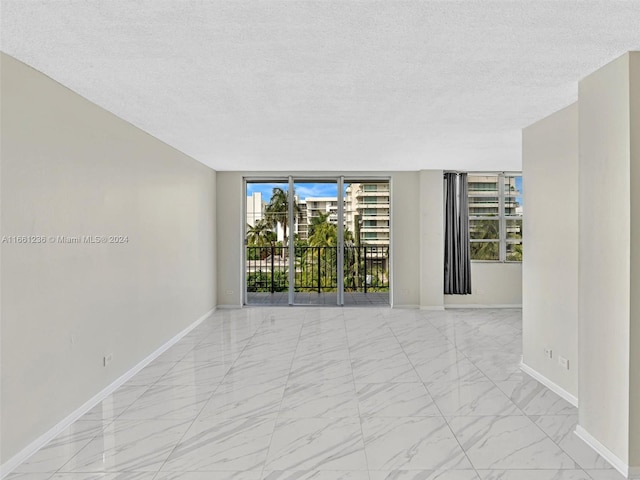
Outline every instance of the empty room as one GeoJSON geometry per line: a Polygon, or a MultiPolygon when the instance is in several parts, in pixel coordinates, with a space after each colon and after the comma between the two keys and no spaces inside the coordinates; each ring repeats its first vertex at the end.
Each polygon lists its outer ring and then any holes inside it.
{"type": "Polygon", "coordinates": [[[640,4],[633,0],[340,0],[0,0],[0,480],[617,480],[640,477],[640,4]]]}

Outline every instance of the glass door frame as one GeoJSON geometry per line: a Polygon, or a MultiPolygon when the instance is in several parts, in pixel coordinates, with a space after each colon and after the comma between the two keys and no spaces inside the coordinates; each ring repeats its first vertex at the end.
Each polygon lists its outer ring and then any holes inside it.
{"type": "MultiPolygon", "coordinates": [[[[336,192],[337,206],[337,225],[344,225],[344,196],[340,194],[343,192],[344,176],[294,176],[290,175],[288,178],[289,184],[289,192],[288,196],[289,206],[289,220],[290,224],[295,215],[294,209],[295,183],[328,183],[335,184],[337,188],[336,192]]],[[[344,226],[341,228],[337,228],[337,236],[336,277],[337,281],[335,306],[344,306],[344,272],[343,268],[344,248],[344,226]]],[[[308,305],[295,302],[295,241],[289,251],[289,265],[293,265],[294,267],[289,269],[289,306],[295,306],[308,305]]]]}
{"type": "MultiPolygon", "coordinates": [[[[337,228],[337,285],[336,306],[344,306],[344,183],[388,182],[390,194],[389,223],[389,299],[388,304],[392,306],[392,248],[392,203],[391,198],[392,178],[387,175],[376,176],[354,175],[322,175],[314,176],[302,175],[272,176],[243,176],[243,195],[242,248],[242,306],[252,306],[248,301],[246,263],[246,236],[247,230],[246,223],[247,207],[246,203],[248,183],[273,183],[288,184],[287,198],[288,202],[288,221],[291,233],[295,223],[294,206],[294,187],[296,182],[303,183],[337,183],[337,224],[340,228],[337,228]]],[[[304,304],[295,304],[295,247],[294,234],[290,233],[288,249],[289,260],[288,283],[288,306],[300,306],[304,304]]]]}

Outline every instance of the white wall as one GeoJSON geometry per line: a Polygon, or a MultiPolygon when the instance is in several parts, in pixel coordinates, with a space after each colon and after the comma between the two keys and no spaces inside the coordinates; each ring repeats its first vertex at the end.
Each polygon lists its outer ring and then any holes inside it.
{"type": "Polygon", "coordinates": [[[242,251],[244,228],[243,199],[245,195],[243,188],[243,175],[235,172],[217,172],[216,202],[217,208],[217,238],[216,243],[218,264],[217,265],[217,297],[219,306],[231,306],[240,307],[242,303],[242,297],[243,287],[241,275],[242,269],[242,251]]]}
{"type": "MultiPolygon", "coordinates": [[[[630,117],[630,55],[626,54],[582,80],[579,85],[579,354],[579,425],[625,463],[629,463],[630,413],[630,356],[631,284],[630,279],[631,223],[638,221],[639,211],[631,211],[631,165],[637,168],[638,154],[634,151],[633,162],[630,154],[632,129],[637,137],[640,116],[630,117]]],[[[633,85],[632,96],[640,95],[640,86],[633,85]]]]}
{"type": "Polygon", "coordinates": [[[419,172],[420,178],[420,229],[421,233],[420,254],[421,259],[420,266],[420,308],[442,308],[444,299],[444,263],[443,259],[444,245],[444,209],[443,170],[423,170],[419,172]]]}
{"type": "Polygon", "coordinates": [[[523,177],[527,183],[524,192],[524,203],[526,210],[524,220],[524,235],[526,247],[523,263],[523,359],[525,364],[574,396],[578,396],[578,161],[578,104],[576,103],[539,121],[523,130],[523,177]],[[569,371],[558,364],[559,355],[569,359],[569,371]],[[543,350],[548,347],[553,351],[552,360],[546,357],[543,350]]]}
{"type": "MultiPolygon", "coordinates": [[[[391,177],[391,238],[392,260],[391,271],[392,307],[416,307],[420,306],[421,276],[420,267],[422,262],[429,261],[421,256],[421,204],[417,201],[420,197],[420,175],[416,172],[392,172],[391,177]]],[[[442,258],[433,249],[430,258],[442,258]]],[[[433,275],[437,275],[434,270],[433,275]]]]}
{"type": "Polygon", "coordinates": [[[127,235],[129,243],[100,245],[80,244],[2,244],[1,294],[2,364],[1,430],[3,463],[149,354],[215,306],[215,172],[93,104],[22,63],[2,54],[1,160],[2,235],[127,235]],[[103,356],[109,352],[114,358],[107,369],[102,366],[103,356]]]}
{"type": "Polygon", "coordinates": [[[640,477],[640,53],[636,52],[631,54],[629,58],[630,68],[630,144],[631,183],[630,187],[631,197],[631,254],[630,258],[631,264],[630,292],[631,300],[630,341],[631,348],[630,367],[630,453],[629,464],[637,469],[640,477]]]}
{"type": "MultiPolygon", "coordinates": [[[[478,262],[471,261],[471,273],[472,295],[444,295],[445,306],[501,306],[520,307],[522,303],[522,263],[509,263],[478,262]]],[[[525,245],[524,256],[528,255],[525,245]]],[[[528,244],[526,235],[523,240],[528,244]]]]}

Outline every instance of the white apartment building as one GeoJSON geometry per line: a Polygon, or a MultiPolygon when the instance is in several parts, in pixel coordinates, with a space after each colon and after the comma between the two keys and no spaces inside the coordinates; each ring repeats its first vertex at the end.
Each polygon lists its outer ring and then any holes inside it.
{"type": "Polygon", "coordinates": [[[310,225],[313,218],[317,217],[321,214],[329,214],[327,221],[333,224],[337,224],[337,220],[338,202],[337,197],[308,197],[304,200],[306,201],[307,219],[308,224],[310,225]]]}
{"type": "Polygon", "coordinates": [[[345,207],[345,219],[347,228],[355,234],[359,231],[361,244],[382,246],[389,245],[390,219],[390,197],[389,182],[382,183],[352,183],[346,188],[345,207]]]}
{"type": "Polygon", "coordinates": [[[246,222],[248,226],[253,226],[260,220],[264,217],[264,210],[266,206],[266,202],[262,198],[262,192],[254,192],[250,195],[247,195],[246,200],[246,222]]]}

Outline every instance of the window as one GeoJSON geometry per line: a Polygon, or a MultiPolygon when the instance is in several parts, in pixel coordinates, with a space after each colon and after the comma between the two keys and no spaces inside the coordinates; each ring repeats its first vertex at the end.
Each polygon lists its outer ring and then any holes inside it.
{"type": "Polygon", "coordinates": [[[523,215],[522,192],[522,178],[520,174],[473,174],[468,176],[470,248],[472,260],[510,262],[522,262],[522,219],[523,215]]]}

